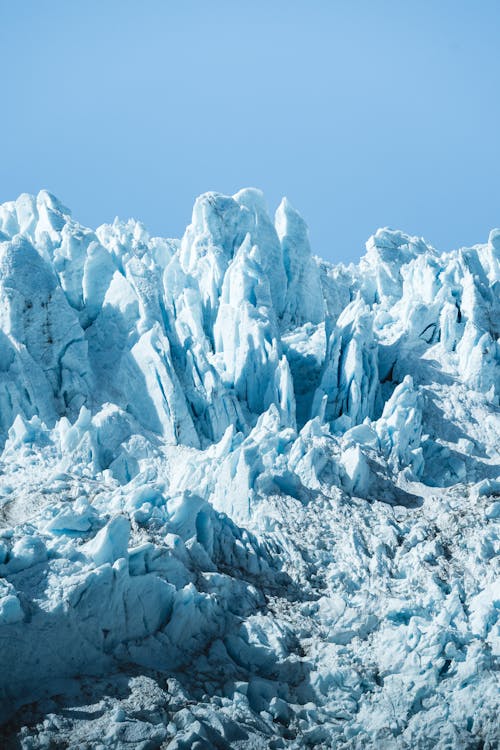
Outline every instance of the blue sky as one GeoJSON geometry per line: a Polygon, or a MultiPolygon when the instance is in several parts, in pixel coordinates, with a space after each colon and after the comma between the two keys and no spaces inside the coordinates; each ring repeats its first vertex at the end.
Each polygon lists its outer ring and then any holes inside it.
{"type": "Polygon", "coordinates": [[[229,193],[249,184],[264,189],[271,210],[285,193],[308,221],[314,252],[332,260],[356,260],[362,254],[365,240],[379,226],[390,226],[421,235],[441,250],[485,240],[491,227],[500,225],[500,2],[450,0],[388,1],[241,1],[71,0],[0,0],[1,111],[0,116],[0,202],[46,186],[71,208],[78,219],[92,227],[117,216],[141,218],[153,233],[179,236],[188,222],[194,196],[209,189],[229,193]]]}

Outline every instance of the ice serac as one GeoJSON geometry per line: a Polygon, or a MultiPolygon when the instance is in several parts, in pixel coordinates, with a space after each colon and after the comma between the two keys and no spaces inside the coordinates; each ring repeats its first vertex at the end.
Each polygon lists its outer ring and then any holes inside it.
{"type": "Polygon", "coordinates": [[[373,416],[377,407],[379,391],[377,344],[373,324],[373,313],[359,295],[341,314],[331,330],[329,337],[323,374],[313,402],[314,413],[319,414],[337,429],[346,429],[361,422],[368,416],[373,416]]]}
{"type": "Polygon", "coordinates": [[[285,414],[285,418],[293,423],[295,418],[295,407],[293,393],[290,388],[291,376],[286,358],[282,357],[277,319],[267,275],[264,270],[263,252],[258,245],[251,245],[251,236],[247,235],[228,269],[224,279],[218,312],[213,331],[215,350],[220,366],[221,377],[230,388],[234,388],[239,400],[251,414],[258,415],[265,411],[273,403],[279,404],[285,414]]]}
{"type": "Polygon", "coordinates": [[[29,241],[21,235],[16,235],[12,240],[0,244],[0,293],[2,300],[0,315],[0,336],[3,352],[1,371],[2,412],[0,418],[4,434],[18,413],[29,415],[40,414],[45,420],[54,423],[56,417],[66,412],[74,419],[81,405],[89,399],[92,381],[85,338],[77,316],[69,304],[52,268],[36,251],[29,241]]]}
{"type": "Polygon", "coordinates": [[[421,238],[411,237],[401,232],[385,228],[377,231],[366,243],[366,254],[361,260],[359,269],[363,272],[362,283],[368,294],[372,294],[374,303],[386,299],[397,301],[401,297],[403,281],[403,269],[409,264],[413,262],[422,254],[427,257],[434,255],[433,248],[428,247],[421,238]]]}
{"type": "Polygon", "coordinates": [[[216,315],[219,297],[225,272],[235,252],[243,241],[247,232],[250,228],[251,217],[248,211],[241,207],[233,198],[215,193],[207,193],[197,199],[193,208],[192,222],[185,232],[180,248],[179,259],[184,272],[194,278],[199,291],[203,314],[202,321],[205,331],[209,336],[216,315]]]}
{"type": "Polygon", "coordinates": [[[325,317],[325,304],[322,295],[317,293],[321,286],[319,269],[312,257],[309,240],[307,226],[302,218],[285,197],[277,209],[275,216],[275,225],[281,245],[284,266],[286,273],[286,294],[284,310],[281,316],[283,325],[296,327],[308,322],[315,324],[321,323],[325,317]]]}
{"type": "Polygon", "coordinates": [[[251,227],[250,232],[252,243],[260,248],[261,262],[265,273],[268,279],[273,306],[278,316],[282,315],[284,307],[287,284],[282,251],[275,227],[269,216],[262,191],[254,189],[245,189],[238,192],[234,197],[237,202],[248,211],[251,217],[251,227]]]}
{"type": "Polygon", "coordinates": [[[408,374],[400,385],[396,387],[389,400],[385,403],[382,415],[374,426],[380,441],[381,450],[387,457],[390,465],[397,471],[408,469],[417,477],[421,475],[423,468],[423,460],[421,444],[422,432],[422,409],[421,398],[415,390],[412,377],[408,374]]]}
{"type": "Polygon", "coordinates": [[[204,748],[308,747],[369,748],[496,748],[500,707],[495,668],[500,651],[498,574],[500,506],[500,230],[492,231],[486,243],[441,254],[422,239],[386,228],[374,233],[359,264],[333,266],[312,254],[305,222],[285,198],[271,218],[260,190],[245,189],[232,196],[208,192],[197,199],[183,239],[154,237],[134,218],[87,229],[51,194],[25,195],[0,207],[0,724],[1,747],[204,748]]]}

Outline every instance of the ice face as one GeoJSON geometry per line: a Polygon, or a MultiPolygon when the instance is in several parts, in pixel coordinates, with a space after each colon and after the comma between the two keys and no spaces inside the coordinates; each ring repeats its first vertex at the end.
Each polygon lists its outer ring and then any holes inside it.
{"type": "Polygon", "coordinates": [[[380,416],[384,401],[381,384],[402,382],[405,367],[400,358],[419,359],[426,344],[448,372],[477,390],[498,399],[499,241],[493,231],[486,245],[441,256],[420,239],[381,229],[367,242],[367,253],[358,267],[342,272],[312,258],[305,222],[285,198],[272,222],[260,191],[246,189],[231,197],[210,193],[197,199],[191,223],[182,241],[152,239],[140,222],[115,223],[92,231],[78,224],[57,200],[44,191],[35,198],[25,195],[0,209],[0,222],[3,235],[0,281],[6,303],[1,312],[1,344],[5,362],[3,384],[15,406],[2,410],[3,437],[18,411],[28,417],[38,414],[50,425],[63,413],[74,419],[82,403],[93,409],[109,401],[130,412],[148,429],[177,444],[204,445],[219,440],[230,423],[245,433],[268,407],[285,399],[291,427],[298,412],[301,425],[324,410],[323,418],[340,431],[380,416]],[[306,355],[306,342],[319,325],[326,327],[323,348],[306,355]],[[378,369],[390,346],[394,354],[390,379],[378,369]],[[291,395],[284,397],[277,382],[291,380],[295,406],[291,395]],[[23,386],[15,373],[22,367],[23,386]]]}
{"type": "Polygon", "coordinates": [[[305,222],[285,198],[272,219],[260,190],[246,189],[231,197],[209,192],[196,200],[191,222],[182,239],[153,238],[139,221],[116,221],[93,230],[81,226],[55,197],[44,191],[0,206],[0,639],[0,712],[2,721],[18,713],[8,732],[22,722],[26,747],[50,746],[56,734],[71,747],[88,740],[96,746],[241,747],[495,747],[499,706],[492,664],[499,647],[497,579],[500,419],[500,230],[492,231],[486,244],[441,254],[420,239],[385,228],[375,232],[359,265],[334,267],[312,255],[305,222]],[[38,701],[27,719],[23,705],[38,701]],[[89,704],[73,716],[68,707],[89,704]]]}

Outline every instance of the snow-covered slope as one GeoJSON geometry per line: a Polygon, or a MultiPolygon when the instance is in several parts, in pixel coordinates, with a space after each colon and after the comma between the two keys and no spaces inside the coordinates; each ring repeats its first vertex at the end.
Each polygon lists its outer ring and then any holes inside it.
{"type": "Polygon", "coordinates": [[[4,746],[106,748],[302,748],[493,748],[497,746],[499,625],[498,522],[500,515],[500,231],[492,231],[487,244],[441,255],[418,238],[383,228],[371,237],[359,265],[333,267],[312,255],[305,223],[285,198],[272,219],[259,191],[248,188],[231,197],[209,193],[198,198],[183,240],[151,238],[141,223],[116,221],[92,231],[75,221],[68,210],[46,191],[0,206],[0,712],[4,746]]]}

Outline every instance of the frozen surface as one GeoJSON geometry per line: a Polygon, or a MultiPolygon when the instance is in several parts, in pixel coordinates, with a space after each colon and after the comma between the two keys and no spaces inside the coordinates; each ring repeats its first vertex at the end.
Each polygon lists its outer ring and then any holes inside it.
{"type": "Polygon", "coordinates": [[[150,237],[140,221],[115,222],[90,231],[48,192],[0,205],[0,714],[2,747],[155,748],[498,748],[499,683],[500,357],[500,230],[493,230],[486,244],[441,254],[418,238],[384,228],[371,237],[359,265],[333,267],[312,255],[305,222],[285,198],[272,218],[259,191],[248,188],[231,197],[208,192],[196,200],[191,223],[181,240],[150,237]]]}

